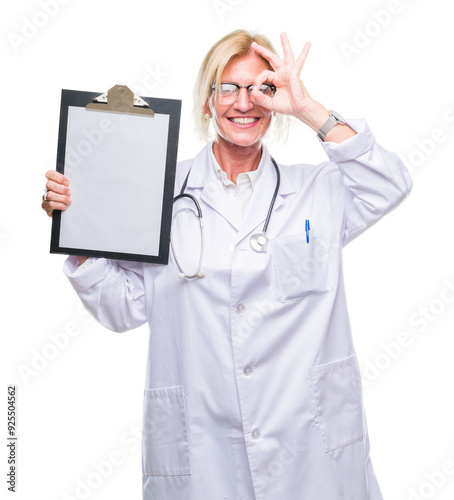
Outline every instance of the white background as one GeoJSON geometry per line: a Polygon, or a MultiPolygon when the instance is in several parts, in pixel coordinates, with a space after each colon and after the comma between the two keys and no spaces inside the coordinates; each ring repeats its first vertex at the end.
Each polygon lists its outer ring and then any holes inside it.
{"type": "MultiPolygon", "coordinates": [[[[454,77],[451,54],[454,43],[450,3],[442,0],[342,1],[247,0],[137,1],[118,3],[105,0],[24,0],[3,5],[1,43],[2,154],[0,211],[1,353],[1,493],[20,499],[141,499],[141,459],[139,441],[147,343],[147,326],[120,336],[99,326],[82,311],[77,296],[61,272],[64,256],[49,255],[50,221],[40,208],[45,172],[55,166],[61,88],[103,93],[116,83],[125,83],[141,95],[183,99],[179,160],[193,157],[203,145],[196,140],[191,119],[192,88],[201,59],[216,40],[233,29],[242,28],[263,31],[280,50],[279,33],[286,30],[296,53],[310,40],[313,45],[302,75],[311,96],[348,118],[366,117],[379,142],[402,157],[411,170],[415,188],[403,205],[344,249],[344,263],[350,315],[364,383],[364,397],[369,426],[372,460],[386,500],[451,499],[454,491],[454,451],[453,358],[454,286],[452,221],[452,170],[454,123],[454,77]],[[18,385],[18,482],[16,495],[7,492],[6,405],[8,383],[18,385]]],[[[312,131],[296,124],[286,145],[269,144],[272,154],[282,163],[322,161],[326,158],[312,131]]]]}

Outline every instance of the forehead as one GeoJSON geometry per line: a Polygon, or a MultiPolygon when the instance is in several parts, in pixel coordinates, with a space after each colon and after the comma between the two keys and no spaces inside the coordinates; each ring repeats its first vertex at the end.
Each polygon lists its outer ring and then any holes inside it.
{"type": "Polygon", "coordinates": [[[254,78],[261,72],[269,69],[267,62],[261,57],[256,54],[248,54],[244,56],[236,56],[228,63],[223,72],[221,77],[222,81],[229,81],[242,84],[246,84],[251,83],[254,78]]]}

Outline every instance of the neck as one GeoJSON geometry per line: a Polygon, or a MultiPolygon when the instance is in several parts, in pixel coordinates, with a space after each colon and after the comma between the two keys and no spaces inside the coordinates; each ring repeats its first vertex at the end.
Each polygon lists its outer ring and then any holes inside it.
{"type": "Polygon", "coordinates": [[[240,173],[253,171],[257,169],[260,162],[262,152],[261,145],[261,141],[249,146],[240,146],[227,141],[223,138],[218,136],[218,138],[213,144],[213,152],[216,159],[220,166],[226,173],[228,178],[234,183],[236,183],[237,178],[240,173]]]}

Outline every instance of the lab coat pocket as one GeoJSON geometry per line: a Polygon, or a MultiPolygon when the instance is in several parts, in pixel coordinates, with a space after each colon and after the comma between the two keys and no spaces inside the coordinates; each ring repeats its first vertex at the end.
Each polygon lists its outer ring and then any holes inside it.
{"type": "Polygon", "coordinates": [[[146,390],[144,397],[144,407],[142,453],[143,475],[191,475],[184,389],[181,385],[173,387],[146,390]]]}
{"type": "Polygon", "coordinates": [[[299,234],[274,240],[273,245],[274,263],[277,274],[277,278],[281,292],[283,301],[287,302],[301,299],[313,295],[317,295],[329,292],[335,289],[339,271],[339,244],[332,236],[311,232],[308,243],[305,234],[299,234]]]}
{"type": "Polygon", "coordinates": [[[321,436],[324,448],[326,453],[362,440],[365,435],[365,425],[363,417],[363,411],[361,381],[356,356],[354,355],[335,362],[312,367],[310,371],[312,394],[312,401],[314,413],[314,422],[321,436]]]}

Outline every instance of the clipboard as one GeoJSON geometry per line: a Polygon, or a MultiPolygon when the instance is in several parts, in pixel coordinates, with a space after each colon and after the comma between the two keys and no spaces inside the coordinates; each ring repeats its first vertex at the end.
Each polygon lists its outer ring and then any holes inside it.
{"type": "Polygon", "coordinates": [[[105,94],[62,89],[56,170],[69,178],[72,203],[65,211],[53,211],[50,252],[54,253],[162,264],[168,264],[176,165],[181,108],[181,101],[137,96],[125,85],[116,85],[105,94]]]}

